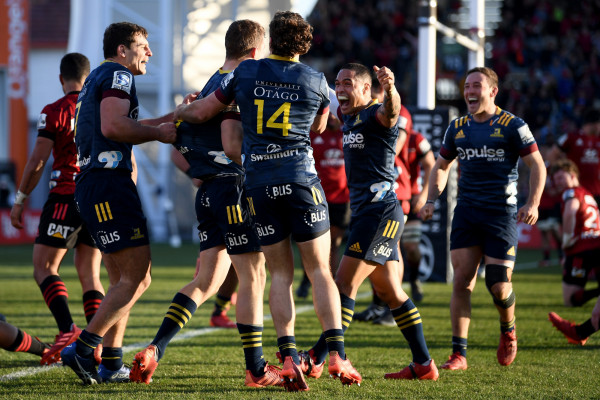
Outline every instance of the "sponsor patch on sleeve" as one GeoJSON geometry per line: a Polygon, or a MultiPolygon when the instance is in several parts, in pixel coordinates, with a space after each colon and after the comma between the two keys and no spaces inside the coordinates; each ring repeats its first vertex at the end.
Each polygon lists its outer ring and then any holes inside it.
{"type": "Polygon", "coordinates": [[[45,129],[46,127],[46,122],[47,114],[43,113],[41,113],[38,120],[37,127],[38,130],[45,129]]]}
{"type": "Polygon", "coordinates": [[[534,137],[529,128],[527,124],[526,124],[517,129],[520,136],[520,138],[523,144],[529,144],[534,142],[535,141],[534,137]]]}
{"type": "Polygon", "coordinates": [[[124,91],[128,94],[131,94],[131,88],[133,80],[132,76],[129,72],[123,71],[115,71],[113,76],[113,80],[111,88],[120,90],[124,91]]]}
{"type": "Polygon", "coordinates": [[[224,89],[226,88],[233,77],[234,70],[233,72],[228,73],[226,77],[221,81],[221,85],[220,85],[222,90],[226,90],[224,89]]]}

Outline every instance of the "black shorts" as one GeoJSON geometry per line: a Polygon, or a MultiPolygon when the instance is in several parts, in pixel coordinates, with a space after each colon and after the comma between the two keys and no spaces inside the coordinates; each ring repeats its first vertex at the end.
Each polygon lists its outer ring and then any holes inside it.
{"type": "Polygon", "coordinates": [[[594,271],[597,279],[600,283],[600,266],[598,260],[600,260],[600,248],[566,256],[563,268],[563,275],[562,282],[585,287],[591,272],[594,271]]]}
{"type": "Polygon", "coordinates": [[[359,259],[371,261],[381,265],[390,260],[399,260],[399,253],[398,244],[403,230],[404,222],[404,215],[400,201],[393,201],[391,202],[382,202],[372,203],[364,206],[352,215],[346,249],[344,255],[359,259]]]}
{"type": "Polygon", "coordinates": [[[84,244],[92,247],[96,247],[77,209],[74,199],[74,195],[66,195],[50,193],[41,213],[38,229],[38,234],[35,240],[35,244],[41,244],[56,248],[73,248],[80,244],[84,244]]]}
{"type": "Polygon", "coordinates": [[[497,211],[490,211],[466,206],[456,205],[454,212],[450,241],[450,250],[477,246],[481,247],[485,255],[491,257],[506,260],[514,261],[516,257],[518,242],[518,236],[516,220],[516,213],[505,213],[497,211]]]}
{"type": "Polygon", "coordinates": [[[349,202],[345,203],[328,203],[329,211],[330,225],[337,227],[344,230],[348,228],[351,216],[351,212],[349,202]]]}
{"type": "Polygon", "coordinates": [[[198,221],[198,232],[200,240],[200,252],[221,245],[225,245],[229,254],[241,254],[260,251],[260,245],[257,233],[254,229],[253,222],[249,209],[245,194],[242,189],[242,177],[231,177],[215,178],[202,183],[196,195],[195,207],[198,221]]]}
{"type": "Polygon", "coordinates": [[[148,245],[149,241],[147,226],[140,199],[130,173],[117,171],[93,170],[76,183],[75,199],[81,215],[98,247],[103,253],[112,253],[127,248],[148,245]]]}
{"type": "Polygon", "coordinates": [[[306,242],[329,232],[329,214],[324,192],[319,180],[317,178],[308,184],[294,183],[260,187],[246,190],[251,209],[255,214],[255,226],[260,238],[261,245],[271,245],[279,242],[291,235],[298,242],[306,242]]]}

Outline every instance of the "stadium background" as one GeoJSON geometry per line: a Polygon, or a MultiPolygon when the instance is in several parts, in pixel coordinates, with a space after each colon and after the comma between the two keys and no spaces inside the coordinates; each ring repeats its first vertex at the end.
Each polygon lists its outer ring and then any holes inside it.
{"type": "MultiPolygon", "coordinates": [[[[208,76],[223,61],[223,34],[232,18],[252,18],[267,26],[273,12],[279,9],[293,9],[304,15],[314,26],[314,45],[302,61],[324,72],[331,84],[340,65],[349,61],[388,66],[395,72],[404,106],[417,106],[419,11],[420,1],[384,0],[291,1],[109,0],[6,0],[0,6],[0,205],[0,244],[31,242],[37,226],[37,217],[48,192],[47,186],[40,183],[30,198],[26,232],[12,230],[8,212],[23,166],[35,140],[37,116],[44,105],[62,96],[58,78],[59,60],[66,51],[80,51],[90,58],[93,67],[101,61],[102,30],[112,21],[129,20],[148,27],[153,52],[148,75],[137,80],[143,117],[168,112],[188,92],[202,87],[208,76]]],[[[501,84],[497,105],[525,118],[541,145],[551,145],[559,134],[577,129],[585,108],[598,105],[600,32],[600,1],[532,0],[486,0],[485,5],[485,64],[498,72],[501,84]]],[[[168,160],[169,145],[148,144],[139,147],[135,154],[146,172],[141,174],[140,186],[151,221],[153,239],[177,245],[180,241],[194,240],[193,189],[184,175],[175,170],[168,160]]],[[[437,50],[435,68],[436,107],[452,106],[464,112],[461,83],[468,66],[468,51],[451,38],[436,34],[437,50]]],[[[442,0],[437,2],[437,17],[441,23],[465,35],[470,34],[469,0],[442,0]]],[[[522,226],[520,238],[522,247],[537,247],[540,239],[535,228],[522,226]]],[[[521,200],[527,196],[526,190],[520,190],[521,200]]]]}

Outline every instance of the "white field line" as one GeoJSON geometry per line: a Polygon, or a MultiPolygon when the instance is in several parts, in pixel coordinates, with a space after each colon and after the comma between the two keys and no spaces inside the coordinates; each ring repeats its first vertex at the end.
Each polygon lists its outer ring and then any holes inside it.
{"type": "MultiPolygon", "coordinates": [[[[0,377],[0,382],[9,381],[26,377],[49,371],[54,368],[62,366],[62,363],[57,363],[49,366],[30,367],[1,376],[0,377]]],[[[185,340],[217,331],[227,329],[225,328],[221,328],[210,327],[200,329],[188,330],[177,335],[170,341],[173,342],[185,340]]],[[[136,343],[125,346],[123,346],[123,353],[145,348],[150,343],[146,342],[141,343],[136,343]]],[[[305,306],[296,307],[296,314],[302,314],[314,310],[313,305],[303,305],[305,306]]],[[[363,292],[357,294],[357,300],[371,296],[371,292],[363,292]]],[[[273,319],[270,314],[265,314],[264,319],[266,321],[273,319]]]]}

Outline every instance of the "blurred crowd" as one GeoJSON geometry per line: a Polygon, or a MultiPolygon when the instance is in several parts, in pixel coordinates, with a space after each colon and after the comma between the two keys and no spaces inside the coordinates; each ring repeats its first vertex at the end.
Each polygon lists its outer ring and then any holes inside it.
{"type": "MultiPolygon", "coordinates": [[[[577,130],[581,123],[584,111],[590,107],[599,107],[595,94],[600,90],[600,0],[504,0],[502,6],[502,19],[494,34],[486,39],[491,46],[487,52],[486,64],[498,73],[501,86],[497,101],[498,105],[522,117],[530,126],[540,144],[552,145],[561,134],[577,130]]],[[[357,61],[367,65],[387,65],[396,73],[398,88],[405,104],[414,105],[416,101],[419,2],[395,0],[382,0],[375,2],[363,0],[341,0],[333,2],[320,0],[308,19],[314,27],[314,44],[305,61],[324,72],[331,85],[339,68],[344,62],[357,61]]],[[[445,25],[452,26],[451,18],[465,2],[458,0],[438,0],[438,19],[445,25]]],[[[456,70],[448,70],[447,64],[438,61],[438,76],[450,77],[459,84],[459,94],[462,95],[462,81],[467,67],[465,49],[463,63],[457,63],[456,70]]],[[[461,97],[456,103],[460,108],[464,104],[461,97]]],[[[438,34],[438,44],[443,39],[438,34]]]]}

